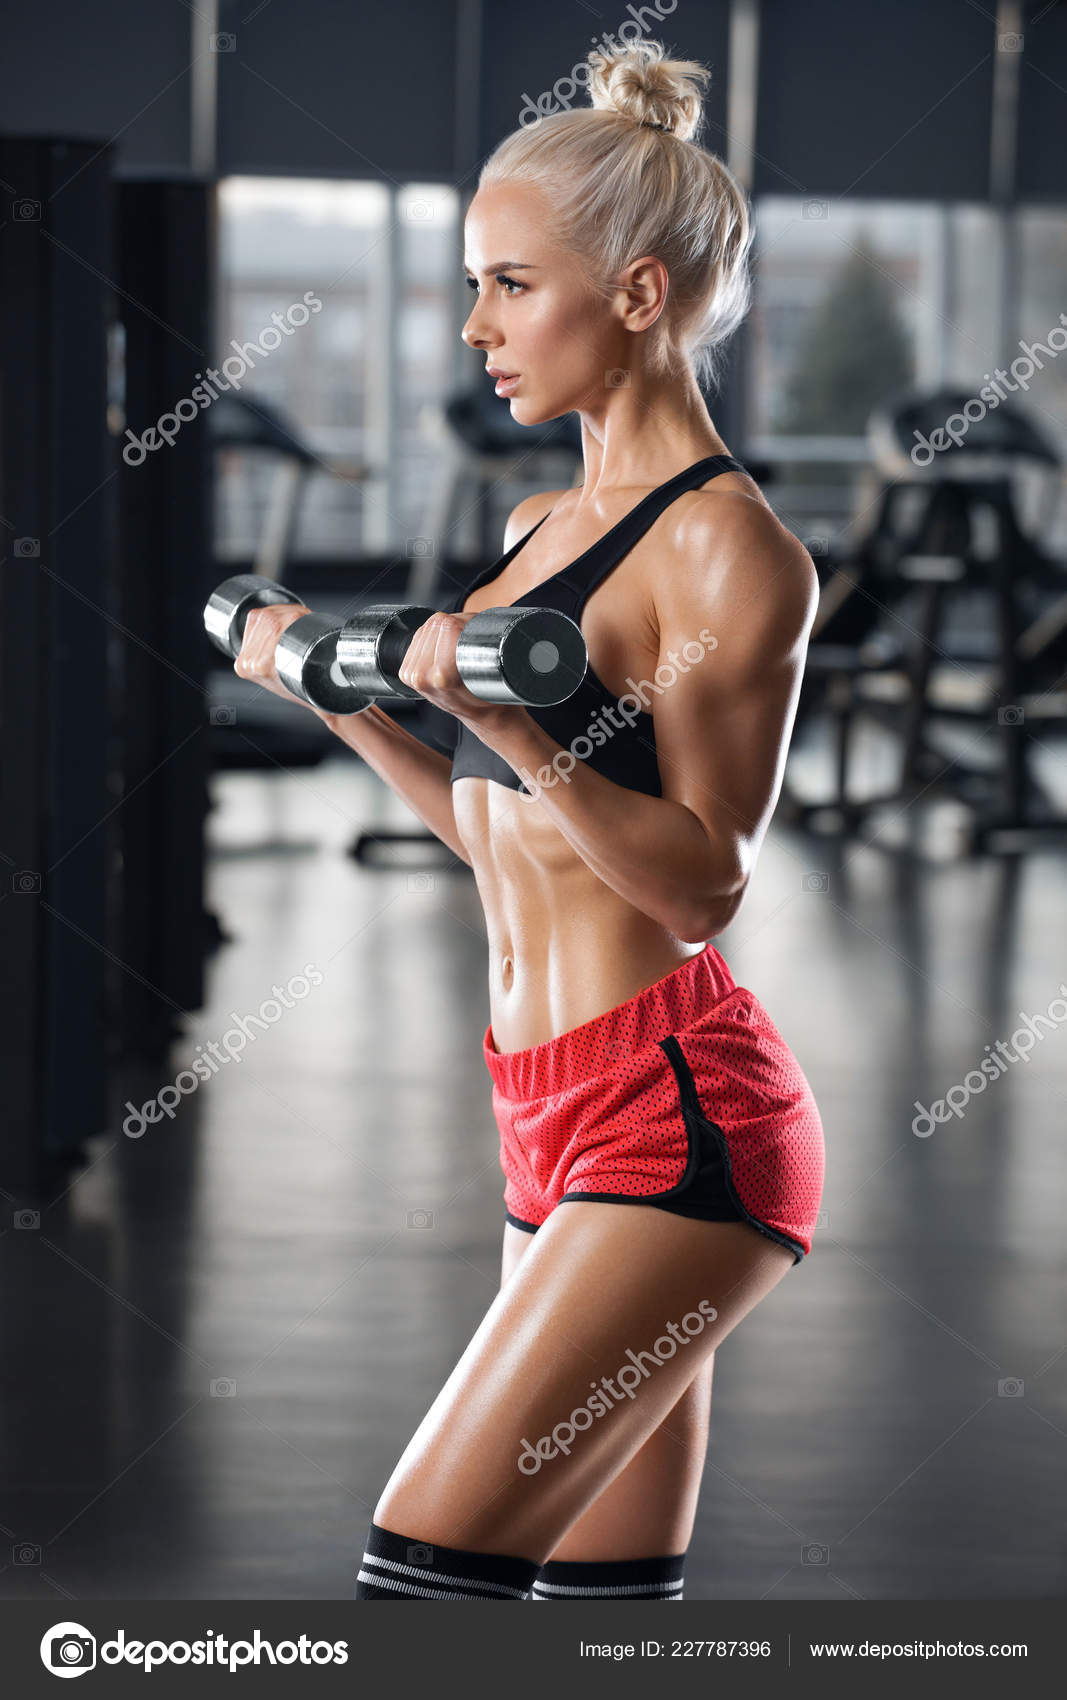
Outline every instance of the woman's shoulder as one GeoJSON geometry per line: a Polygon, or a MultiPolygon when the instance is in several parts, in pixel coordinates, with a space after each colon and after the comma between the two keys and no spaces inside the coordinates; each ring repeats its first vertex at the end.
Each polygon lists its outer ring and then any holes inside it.
{"type": "Polygon", "coordinates": [[[772,591],[779,613],[793,608],[801,626],[805,626],[818,600],[818,577],[814,562],[801,540],[780,520],[754,481],[747,474],[723,473],[705,487],[684,494],[675,501],[669,548],[684,570],[671,574],[656,573],[658,591],[701,601],[709,596],[740,614],[747,603],[772,591]]]}

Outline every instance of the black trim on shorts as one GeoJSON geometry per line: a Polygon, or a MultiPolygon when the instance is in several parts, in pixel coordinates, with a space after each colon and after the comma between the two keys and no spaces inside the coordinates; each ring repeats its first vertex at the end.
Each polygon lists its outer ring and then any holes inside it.
{"type": "Polygon", "coordinates": [[[744,1220],[766,1236],[794,1253],[794,1266],[805,1258],[805,1249],[797,1240],[755,1217],[742,1203],[733,1184],[730,1150],[724,1131],[704,1114],[692,1074],[675,1034],[658,1042],[670,1062],[678,1085],[681,1110],[688,1134],[688,1156],[684,1174],[675,1186],[660,1193],[636,1195],[586,1192],[566,1193],[559,1203],[589,1201],[653,1206],[688,1218],[709,1221],[744,1220]]]}
{"type": "Polygon", "coordinates": [[[536,1232],[539,1225],[529,1223],[521,1219],[514,1215],[505,1209],[505,1215],[506,1221],[515,1227],[531,1233],[536,1232]]]}

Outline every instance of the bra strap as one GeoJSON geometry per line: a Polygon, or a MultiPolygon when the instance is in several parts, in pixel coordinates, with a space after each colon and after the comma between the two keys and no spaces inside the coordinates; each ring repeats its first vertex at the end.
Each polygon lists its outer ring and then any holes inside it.
{"type": "Polygon", "coordinates": [[[633,547],[657,519],[678,496],[709,481],[723,472],[748,470],[734,456],[717,454],[705,458],[684,470],[652,491],[603,538],[590,553],[560,575],[561,580],[582,604],[601,581],[633,547]]]}

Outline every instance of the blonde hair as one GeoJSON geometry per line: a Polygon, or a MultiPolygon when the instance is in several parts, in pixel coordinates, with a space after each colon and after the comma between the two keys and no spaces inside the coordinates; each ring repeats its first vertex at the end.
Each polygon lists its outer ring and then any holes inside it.
{"type": "Polygon", "coordinates": [[[748,310],[751,288],[747,266],[752,233],[746,196],[722,160],[696,141],[702,122],[702,87],[711,73],[696,61],[665,59],[661,43],[643,40],[611,52],[594,51],[587,59],[590,106],[544,117],[504,138],[483,166],[478,187],[513,181],[540,186],[550,203],[554,238],[580,260],[591,290],[607,301],[617,274],[630,261],[650,253],[663,261],[669,280],[667,303],[646,336],[650,369],[661,375],[677,375],[689,361],[699,383],[716,383],[720,374],[719,353],[748,310]]]}

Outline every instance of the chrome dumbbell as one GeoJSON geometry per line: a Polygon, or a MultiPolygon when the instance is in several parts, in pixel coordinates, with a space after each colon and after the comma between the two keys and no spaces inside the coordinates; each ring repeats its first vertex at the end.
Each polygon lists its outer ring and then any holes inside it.
{"type": "MultiPolygon", "coordinates": [[[[294,695],[325,712],[357,713],[377,697],[417,697],[419,693],[399,680],[399,672],[414,634],[435,611],[415,604],[370,604],[339,625],[336,618],[311,612],[292,622],[280,636],[274,655],[277,675],[294,695]]],[[[587,669],[586,647],[579,625],[558,610],[519,605],[484,609],[467,620],[456,644],[457,671],[471,693],[484,701],[530,706],[550,706],[568,699],[580,685],[587,669]]],[[[218,649],[235,660],[240,651],[248,613],[253,607],[300,603],[300,598],[274,581],[251,573],[226,579],[211,596],[204,612],[205,628],[218,649]]]]}
{"type": "MultiPolygon", "coordinates": [[[[368,705],[370,699],[350,683],[337,662],[337,639],[342,625],[336,618],[311,612],[290,623],[275,649],[275,668],[287,688],[308,704],[325,712],[345,714],[357,712],[368,705]]],[[[254,574],[241,574],[226,580],[213,592],[204,609],[204,626],[215,647],[233,660],[241,651],[248,614],[253,608],[277,605],[301,605],[301,599],[276,581],[254,574]]]]}
{"type": "MultiPolygon", "coordinates": [[[[456,645],[457,670],[467,689],[483,701],[529,706],[550,706],[568,699],[583,681],[587,666],[586,646],[579,626],[558,610],[522,606],[487,608],[467,619],[456,645]]],[[[399,604],[378,604],[362,609],[346,622],[337,640],[336,653],[342,671],[353,685],[373,696],[418,696],[397,677],[414,632],[430,617],[432,610],[399,604]]]]}

